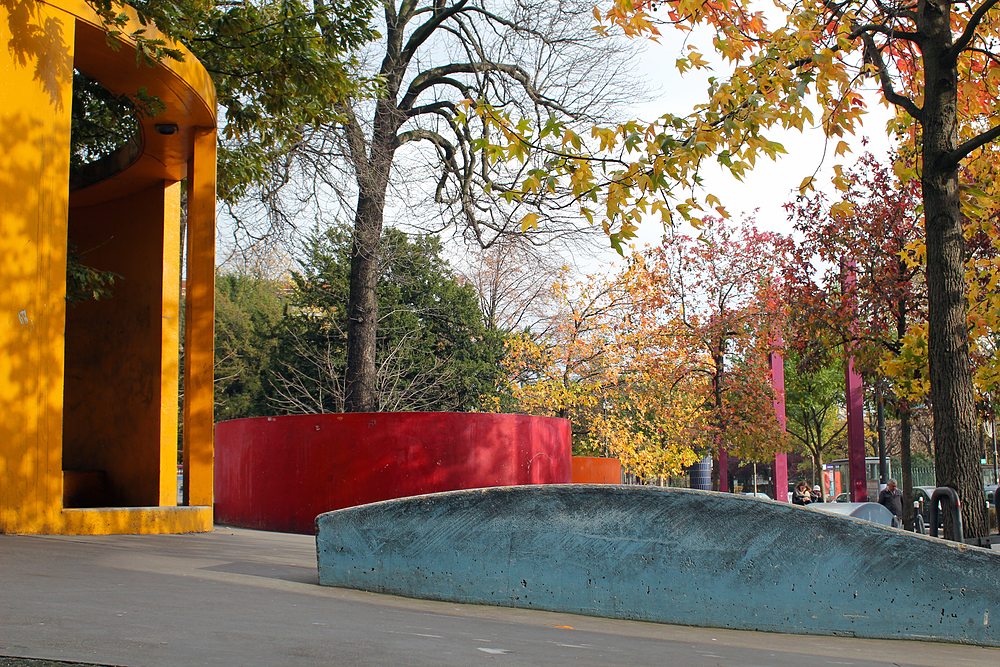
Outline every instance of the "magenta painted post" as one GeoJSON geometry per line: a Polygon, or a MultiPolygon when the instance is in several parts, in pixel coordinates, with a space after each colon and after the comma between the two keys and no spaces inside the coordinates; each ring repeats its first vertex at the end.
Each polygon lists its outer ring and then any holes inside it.
{"type": "Polygon", "coordinates": [[[854,369],[854,359],[852,355],[847,359],[846,368],[846,390],[848,433],[848,459],[850,482],[850,498],[852,502],[868,502],[867,481],[867,473],[865,463],[864,423],[862,378],[854,369]]]}
{"type": "MultiPolygon", "coordinates": [[[[772,386],[775,392],[774,407],[777,420],[782,431],[786,431],[785,391],[784,382],[784,364],[782,354],[776,350],[770,353],[769,357],[772,386]]],[[[775,500],[782,502],[787,502],[788,477],[787,464],[787,454],[783,452],[775,455],[773,471],[774,489],[775,500]]],[[[776,342],[780,345],[782,341],[779,336],[776,342]]]]}
{"type": "MultiPolygon", "coordinates": [[[[850,482],[850,501],[855,502],[864,502],[868,501],[867,484],[867,473],[865,463],[864,423],[862,378],[854,369],[854,359],[848,343],[846,347],[845,386],[845,394],[847,409],[848,449],[848,463],[850,482]]],[[[857,310],[854,292],[856,281],[855,262],[849,259],[841,262],[842,288],[851,314],[856,316],[857,310]]]]}

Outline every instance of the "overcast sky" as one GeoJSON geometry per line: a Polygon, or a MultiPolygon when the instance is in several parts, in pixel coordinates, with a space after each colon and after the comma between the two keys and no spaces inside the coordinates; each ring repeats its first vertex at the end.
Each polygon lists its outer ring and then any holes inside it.
{"type": "MultiPolygon", "coordinates": [[[[790,234],[791,226],[782,206],[793,199],[802,180],[819,168],[819,181],[827,190],[833,165],[839,163],[849,166],[867,149],[861,147],[861,136],[869,137],[868,150],[881,159],[888,155],[889,145],[884,126],[892,114],[878,103],[873,93],[869,98],[869,112],[863,132],[855,139],[846,138],[856,153],[834,159],[832,151],[836,141],[830,146],[830,154],[824,157],[824,137],[820,127],[802,133],[791,131],[778,138],[788,152],[775,163],[763,157],[742,183],[719,169],[705,174],[709,190],[719,197],[733,217],[759,209],[756,218],[759,228],[790,234]]],[[[635,115],[648,121],[664,113],[688,113],[695,103],[705,101],[708,73],[689,74],[682,78],[673,64],[684,47],[679,35],[666,30],[659,43],[649,41],[640,62],[640,68],[653,92],[652,101],[635,106],[635,115]]],[[[644,241],[655,242],[661,233],[655,223],[642,228],[640,236],[644,241]]],[[[724,68],[719,64],[714,75],[725,76],[724,68]]],[[[711,55],[707,49],[702,51],[709,60],[711,55]]],[[[691,41],[699,43],[696,35],[691,41]]],[[[703,38],[700,43],[709,43],[703,38]]]]}

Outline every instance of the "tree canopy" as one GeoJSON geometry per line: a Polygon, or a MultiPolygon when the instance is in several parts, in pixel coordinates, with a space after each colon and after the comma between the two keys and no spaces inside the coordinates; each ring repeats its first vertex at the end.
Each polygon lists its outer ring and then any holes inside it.
{"type": "MultiPolygon", "coordinates": [[[[400,231],[388,229],[383,235],[379,268],[379,335],[376,341],[376,411],[467,411],[475,409],[492,390],[503,349],[503,334],[485,326],[474,289],[459,280],[443,257],[439,238],[427,236],[410,239],[400,231]]],[[[270,371],[271,405],[283,412],[342,412],[345,408],[344,372],[346,363],[351,232],[342,227],[316,232],[306,240],[300,271],[292,272],[292,282],[279,332],[277,358],[270,371]]]]}
{"type": "Polygon", "coordinates": [[[506,196],[525,169],[487,160],[475,143],[491,131],[464,107],[468,99],[518,110],[541,122],[551,114],[576,127],[609,117],[608,108],[630,94],[609,84],[627,70],[619,46],[592,33],[591,6],[582,0],[511,0],[501,3],[467,0],[421,5],[411,0],[381,0],[377,22],[382,38],[352,52],[378,87],[378,96],[352,95],[333,105],[338,118],[308,128],[255,199],[261,204],[239,211],[236,219],[249,240],[285,230],[304,214],[311,213],[318,219],[353,219],[354,235],[348,328],[347,409],[374,410],[375,342],[378,322],[376,291],[379,244],[388,209],[394,227],[419,218],[420,232],[450,232],[473,245],[489,246],[508,236],[520,236],[525,243],[545,243],[591,232],[577,216],[564,214],[572,195],[548,196],[519,201],[506,196]],[[525,210],[545,217],[549,224],[526,233],[518,223],[525,210]],[[278,185],[288,196],[276,196],[278,185]]]}
{"type": "Polygon", "coordinates": [[[706,454],[726,451],[745,460],[767,460],[788,445],[775,413],[768,361],[781,311],[778,293],[773,290],[784,242],[777,235],[761,232],[749,223],[738,226],[712,219],[700,238],[679,234],[666,237],[660,245],[631,255],[626,266],[613,276],[596,275],[573,281],[566,272],[551,287],[553,312],[546,323],[509,340],[505,375],[493,409],[565,417],[573,422],[574,451],[580,454],[614,454],[630,472],[645,477],[674,475],[706,454]]]}
{"type": "Polygon", "coordinates": [[[785,379],[787,427],[794,444],[808,456],[811,462],[813,484],[820,484],[825,455],[834,450],[843,451],[846,443],[846,421],[844,417],[844,375],[841,363],[826,363],[819,366],[804,361],[794,352],[785,362],[785,379]]]}
{"type": "MultiPolygon", "coordinates": [[[[155,0],[86,0],[100,15],[109,38],[121,35],[136,41],[138,62],[148,62],[162,58],[181,59],[184,53],[168,41],[150,35],[149,26],[190,49],[211,75],[222,110],[218,168],[218,197],[230,203],[244,195],[250,187],[270,181],[274,166],[302,136],[304,129],[338,119],[337,103],[362,92],[374,95],[375,81],[361,74],[351,52],[377,35],[371,24],[372,0],[357,0],[329,3],[319,0],[252,0],[237,3],[209,0],[178,0],[166,3],[155,0]],[[127,4],[138,12],[140,27],[130,24],[122,4],[127,4]]],[[[120,134],[121,101],[104,98],[102,104],[118,110],[114,115],[90,107],[80,108],[91,121],[97,116],[104,134],[120,134]]],[[[131,109],[156,115],[156,108],[147,106],[141,98],[131,100],[131,109]]],[[[100,142],[91,136],[92,145],[100,142]]]]}
{"type": "MultiPolygon", "coordinates": [[[[956,4],[926,0],[885,3],[864,0],[775,2],[776,11],[766,12],[748,0],[619,0],[599,18],[634,35],[658,35],[661,27],[687,32],[707,26],[713,48],[732,70],[728,75],[710,77],[706,98],[690,113],[666,114],[652,123],[629,122],[593,129],[586,138],[551,123],[528,131],[519,127],[520,118],[504,109],[480,109],[479,114],[493,122],[504,140],[496,142],[497,159],[519,159],[530,149],[545,146],[552,152],[545,176],[563,177],[580,197],[586,215],[601,219],[615,247],[633,236],[644,215],[659,215],[667,223],[678,217],[699,225],[705,210],[720,209],[723,200],[702,190],[701,169],[714,162],[740,178],[762,157],[774,158],[786,149],[773,139],[774,131],[821,124],[837,156],[844,155],[864,113],[863,88],[873,85],[898,113],[890,129],[912,150],[896,167],[919,177],[926,241],[930,396],[933,405],[938,483],[956,488],[963,499],[963,519],[973,537],[987,533],[967,324],[967,302],[961,214],[980,219],[991,208],[996,182],[1000,68],[994,0],[956,4]]],[[[691,42],[675,63],[680,72],[711,67],[698,46],[691,42]]],[[[845,190],[849,184],[841,166],[835,166],[835,185],[845,190]]],[[[545,180],[526,178],[522,191],[531,193],[545,180]]],[[[805,175],[802,191],[814,186],[814,176],[805,175]]]]}
{"type": "Polygon", "coordinates": [[[515,200],[507,195],[525,170],[487,159],[480,142],[492,131],[474,114],[469,114],[465,103],[514,109],[538,123],[551,116],[574,126],[602,118],[614,89],[607,84],[625,70],[612,42],[595,38],[589,27],[589,5],[578,0],[547,1],[517,0],[496,4],[473,0],[457,0],[422,6],[410,0],[382,0],[386,35],[373,52],[383,93],[372,105],[355,99],[339,106],[345,120],[329,127],[318,140],[336,148],[339,164],[325,167],[324,173],[347,167],[353,178],[351,189],[356,193],[349,307],[346,406],[351,411],[374,410],[375,342],[379,317],[376,297],[378,254],[389,188],[400,166],[396,155],[405,151],[418,163],[414,172],[430,191],[441,230],[455,224],[459,236],[486,247],[504,236],[521,235],[533,243],[587,231],[575,217],[558,215],[568,202],[557,194],[515,200]],[[534,217],[544,213],[551,226],[525,230],[509,210],[527,206],[534,217]],[[427,174],[433,174],[433,183],[426,183],[427,174]]]}
{"type": "Polygon", "coordinates": [[[215,325],[215,421],[270,415],[275,413],[269,399],[273,391],[269,376],[274,364],[278,346],[277,336],[283,313],[283,288],[281,282],[238,273],[221,273],[216,274],[215,325]]]}

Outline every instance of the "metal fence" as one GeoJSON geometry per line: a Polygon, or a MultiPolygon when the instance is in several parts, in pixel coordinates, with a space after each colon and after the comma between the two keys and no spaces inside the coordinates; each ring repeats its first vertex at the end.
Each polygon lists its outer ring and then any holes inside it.
{"type": "MultiPolygon", "coordinates": [[[[690,488],[690,478],[686,475],[671,477],[659,477],[648,479],[642,479],[633,474],[623,470],[622,484],[642,484],[683,488],[690,488]]],[[[911,468],[912,483],[913,487],[937,487],[934,466],[915,466],[911,468]]],[[[989,485],[998,483],[994,478],[992,466],[983,466],[984,484],[989,485]]],[[[893,460],[893,473],[898,475],[898,461],[893,460]]],[[[761,481],[761,491],[767,482],[761,481]]]]}
{"type": "MultiPolygon", "coordinates": [[[[922,486],[937,486],[936,481],[935,469],[932,467],[911,467],[912,483],[913,487],[922,486]]],[[[997,484],[992,466],[983,466],[982,470],[983,474],[983,481],[984,485],[997,484]]]]}
{"type": "Polygon", "coordinates": [[[936,486],[936,477],[934,467],[912,467],[911,470],[912,484],[914,487],[923,486],[936,486]]]}

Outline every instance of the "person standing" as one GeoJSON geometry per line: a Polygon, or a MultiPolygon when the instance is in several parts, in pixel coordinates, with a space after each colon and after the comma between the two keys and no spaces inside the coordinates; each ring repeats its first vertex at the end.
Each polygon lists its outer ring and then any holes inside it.
{"type": "Polygon", "coordinates": [[[903,509],[902,505],[903,501],[902,492],[898,489],[897,480],[890,478],[885,486],[880,492],[878,496],[878,503],[887,508],[901,523],[903,519],[903,509]]]}

